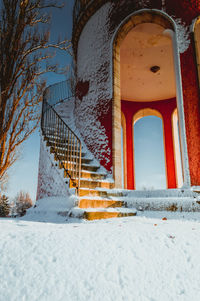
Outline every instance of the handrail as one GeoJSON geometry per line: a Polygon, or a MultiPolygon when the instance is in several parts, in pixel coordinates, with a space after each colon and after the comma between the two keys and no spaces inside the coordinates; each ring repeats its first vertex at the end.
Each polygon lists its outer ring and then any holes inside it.
{"type": "Polygon", "coordinates": [[[52,147],[55,157],[59,162],[59,166],[64,169],[65,175],[69,177],[72,182],[72,186],[76,188],[77,195],[79,195],[80,186],[81,164],[81,148],[82,148],[80,139],[77,136],[70,128],[62,119],[51,105],[44,99],[42,106],[42,112],[41,125],[42,133],[45,138],[50,146],[52,147]]]}

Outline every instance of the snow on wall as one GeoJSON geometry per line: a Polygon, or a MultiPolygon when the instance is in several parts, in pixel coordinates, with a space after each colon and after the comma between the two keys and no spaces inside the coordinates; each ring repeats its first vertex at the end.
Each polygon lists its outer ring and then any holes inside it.
{"type": "Polygon", "coordinates": [[[98,161],[104,161],[104,165],[105,167],[109,165],[111,152],[111,144],[109,144],[108,134],[102,122],[101,123],[102,116],[106,116],[111,106],[111,90],[109,76],[110,64],[112,60],[112,57],[110,53],[110,43],[109,32],[107,23],[111,6],[111,4],[107,3],[100,9],[97,12],[89,21],[84,28],[81,34],[78,47],[77,63],[78,65],[78,82],[84,82],[89,81],[89,93],[81,98],[83,99],[76,98],[75,117],[76,124],[86,143],[98,161]]]}
{"type": "MultiPolygon", "coordinates": [[[[86,144],[90,150],[94,155],[108,170],[112,171],[112,84],[112,41],[113,33],[118,25],[116,21],[115,25],[111,30],[110,23],[110,19],[115,10],[114,5],[109,2],[102,6],[89,20],[83,29],[79,39],[77,54],[77,87],[79,87],[76,96],[75,119],[76,125],[86,144]],[[83,85],[83,91],[86,84],[89,85],[87,93],[80,90],[83,85]]],[[[179,18],[174,18],[177,28],[177,33],[179,52],[184,53],[188,48],[190,44],[189,31],[188,26],[179,18]]],[[[138,2],[138,9],[147,8],[151,1],[147,0],[138,2]]],[[[162,9],[166,10],[165,1],[162,1],[162,9]]],[[[122,21],[119,16],[118,22],[122,21]]]]}
{"type": "Polygon", "coordinates": [[[54,159],[54,155],[50,154],[49,150],[46,146],[46,142],[44,141],[42,137],[41,138],[40,147],[40,151],[39,168],[38,181],[37,200],[43,198],[51,196],[65,196],[65,197],[70,195],[68,183],[67,185],[67,179],[64,178],[62,169],[60,169],[56,166],[57,162],[54,159]]]}
{"type": "Polygon", "coordinates": [[[178,49],[180,53],[184,53],[189,47],[190,43],[190,39],[189,26],[188,26],[182,22],[181,18],[176,18],[178,19],[174,19],[175,23],[176,23],[177,35],[178,49]]]}

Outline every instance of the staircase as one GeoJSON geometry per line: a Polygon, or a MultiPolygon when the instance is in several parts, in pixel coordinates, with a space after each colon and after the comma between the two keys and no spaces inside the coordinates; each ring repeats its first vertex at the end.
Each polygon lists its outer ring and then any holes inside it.
{"type": "Polygon", "coordinates": [[[70,213],[70,217],[78,217],[90,220],[119,217],[136,216],[136,210],[125,208],[125,202],[120,200],[122,193],[113,190],[114,184],[113,180],[107,177],[107,174],[93,158],[87,152],[83,147],[80,140],[64,121],[51,105],[49,105],[44,99],[43,104],[41,126],[43,136],[46,141],[47,146],[50,147],[50,152],[54,155],[54,159],[58,162],[58,166],[64,170],[64,177],[69,178],[69,187],[74,188],[78,197],[78,206],[72,209],[70,213]],[[111,199],[115,196],[115,200],[111,199]]]}

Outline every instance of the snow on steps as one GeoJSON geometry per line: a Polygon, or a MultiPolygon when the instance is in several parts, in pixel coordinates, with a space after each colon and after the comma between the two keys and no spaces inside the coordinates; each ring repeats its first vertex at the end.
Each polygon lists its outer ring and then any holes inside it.
{"type": "Polygon", "coordinates": [[[110,218],[122,217],[135,216],[137,212],[136,211],[135,209],[119,208],[97,208],[90,208],[84,209],[77,207],[75,207],[70,211],[69,216],[75,218],[83,218],[89,220],[105,219],[110,218]]]}
{"type": "MultiPolygon", "coordinates": [[[[106,173],[101,171],[100,170],[100,166],[92,160],[90,153],[89,156],[84,148],[83,159],[81,169],[80,191],[78,208],[73,209],[70,213],[71,216],[84,218],[89,220],[127,216],[131,216],[136,215],[136,210],[133,209],[134,213],[131,211],[122,211],[125,209],[135,208],[138,210],[153,210],[184,211],[200,211],[200,201],[198,193],[189,189],[174,189],[162,190],[140,191],[113,189],[114,184],[113,180],[106,178],[106,173]]],[[[52,154],[54,152],[54,148],[49,145],[52,154]]],[[[63,145],[60,145],[61,153],[63,153],[63,145]]],[[[70,188],[74,187],[73,186],[71,181],[70,188]]]]}
{"type": "Polygon", "coordinates": [[[164,210],[170,211],[189,212],[191,211],[196,212],[200,212],[200,195],[197,190],[187,189],[169,189],[165,190],[142,191],[120,190],[112,190],[112,194],[107,190],[107,197],[114,201],[119,199],[119,195],[118,197],[116,192],[121,193],[120,201],[124,202],[124,207],[131,208],[133,207],[139,210],[165,211],[164,210]]]}
{"type": "MultiPolygon", "coordinates": [[[[70,212],[70,216],[82,218],[90,220],[108,218],[119,217],[132,216],[136,215],[136,209],[121,208],[125,204],[119,200],[115,201],[110,200],[106,198],[107,190],[111,190],[114,186],[114,182],[113,179],[107,178],[106,172],[102,172],[102,168],[87,151],[84,147],[82,155],[81,170],[80,189],[78,207],[70,212]],[[101,197],[105,197],[100,199],[97,197],[101,197]]],[[[76,162],[76,156],[79,156],[79,151],[73,152],[73,157],[74,158],[70,157],[71,162],[64,162],[64,156],[69,149],[70,151],[70,145],[66,146],[66,141],[61,137],[57,137],[54,139],[52,133],[46,137],[47,143],[51,154],[54,155],[54,160],[57,160],[56,152],[59,157],[62,161],[62,164],[57,164],[61,170],[63,167],[73,169],[74,165],[73,158],[76,162]]],[[[76,185],[78,179],[71,179],[69,182],[69,188],[73,189],[76,185]]],[[[121,196],[121,193],[116,193],[115,196],[121,196]]],[[[64,171],[64,177],[67,177],[67,173],[64,171]]]]}
{"type": "MultiPolygon", "coordinates": [[[[200,211],[200,199],[197,193],[188,189],[173,189],[165,190],[143,191],[132,191],[116,189],[112,189],[114,185],[114,182],[107,178],[106,172],[101,169],[97,161],[95,161],[91,154],[83,143],[82,154],[80,189],[78,207],[73,208],[70,212],[70,216],[84,218],[89,220],[106,218],[128,216],[136,215],[136,210],[158,210],[181,211],[200,211]],[[136,209],[129,209],[135,207],[136,209]]],[[[50,133],[47,144],[50,147],[51,153],[54,153],[54,146],[61,156],[65,154],[67,150],[71,148],[71,145],[66,146],[66,137],[53,137],[54,131],[50,128],[50,133]]],[[[69,113],[65,121],[80,138],[73,121],[73,115],[72,104],[68,103],[68,109],[63,110],[63,114],[67,112],[69,113]],[[68,111],[72,110],[71,113],[68,111]]],[[[75,156],[79,155],[79,149],[74,154],[75,156]]],[[[70,182],[70,188],[74,187],[70,182]]],[[[71,167],[73,170],[73,161],[71,167]]],[[[65,178],[68,175],[64,174],[65,178]]],[[[61,164],[59,167],[62,168],[61,164]]]]}

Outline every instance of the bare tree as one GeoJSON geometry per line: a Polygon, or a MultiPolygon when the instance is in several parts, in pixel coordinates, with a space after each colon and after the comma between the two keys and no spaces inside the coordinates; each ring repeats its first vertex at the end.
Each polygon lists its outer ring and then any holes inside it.
{"type": "Polygon", "coordinates": [[[15,204],[15,211],[16,215],[22,216],[26,214],[26,210],[32,207],[32,201],[30,196],[29,193],[22,191],[20,191],[15,198],[14,202],[15,204]]]}
{"type": "Polygon", "coordinates": [[[49,9],[63,7],[56,4],[62,1],[34,0],[2,0],[0,11],[0,108],[0,182],[4,179],[8,169],[17,160],[17,149],[20,144],[27,139],[36,128],[39,120],[40,104],[45,86],[45,82],[42,78],[43,74],[49,71],[57,71],[57,65],[50,63],[55,54],[55,49],[58,49],[69,52],[71,45],[70,40],[59,41],[55,44],[50,43],[49,38],[49,30],[48,26],[50,19],[49,9]]]}

